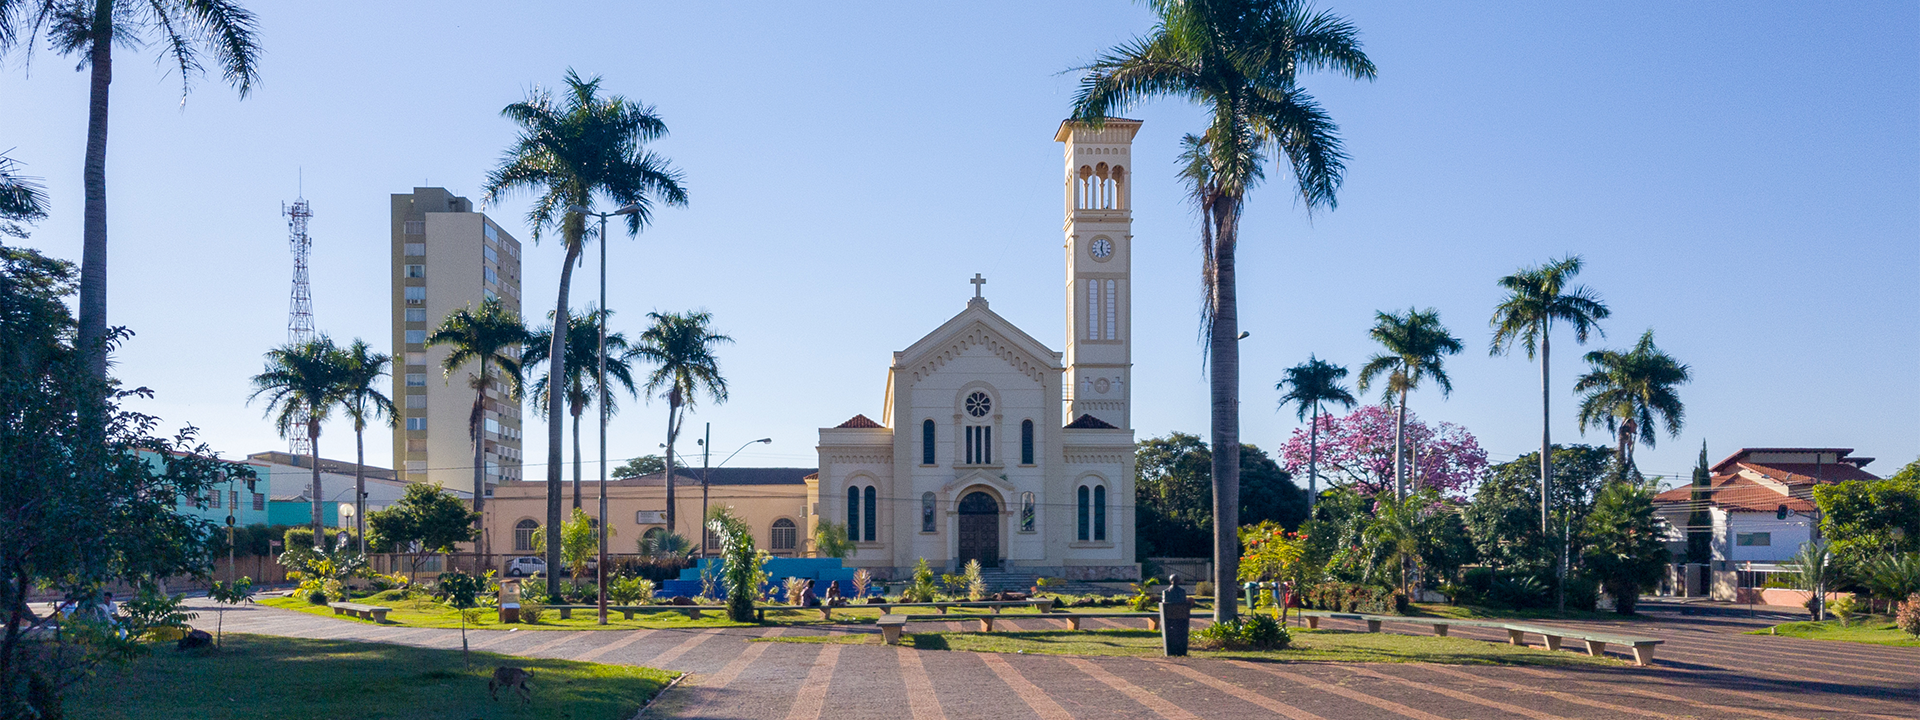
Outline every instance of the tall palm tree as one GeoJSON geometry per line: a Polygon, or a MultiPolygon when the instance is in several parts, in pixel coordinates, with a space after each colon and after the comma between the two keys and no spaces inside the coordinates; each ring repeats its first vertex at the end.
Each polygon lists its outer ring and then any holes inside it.
{"type": "Polygon", "coordinates": [[[469,377],[469,386],[475,390],[475,399],[470,414],[469,429],[473,444],[473,507],[475,514],[483,511],[485,494],[484,425],[488,391],[493,389],[494,372],[489,366],[495,364],[508,379],[501,391],[505,396],[517,398],[521,386],[520,375],[519,348],[528,342],[528,334],[519,316],[506,308],[497,297],[483,301],[478,311],[462,308],[449,313],[427,339],[427,346],[448,346],[449,352],[442,364],[444,374],[449,378],[469,363],[478,363],[476,372],[469,377]]]}
{"type": "Polygon", "coordinates": [[[1279,403],[1279,409],[1283,409],[1289,401],[1295,404],[1297,419],[1307,420],[1310,413],[1309,475],[1310,483],[1308,496],[1309,518],[1317,497],[1317,431],[1323,405],[1331,402],[1351,409],[1357,402],[1351,392],[1339,382],[1349,374],[1345,367],[1323,361],[1310,354],[1310,360],[1287,370],[1285,378],[1276,384],[1275,389],[1284,391],[1279,403]]]}
{"type": "MultiPolygon", "coordinates": [[[[1337,206],[1336,194],[1344,176],[1346,156],[1334,122],[1313,97],[1296,83],[1299,73],[1327,69],[1355,79],[1373,79],[1376,67],[1362,51],[1357,28],[1341,16],[1316,10],[1305,0],[1150,0],[1157,21],[1149,34],[1110,49],[1086,66],[1073,106],[1072,119],[1097,127],[1141,101],[1168,96],[1188,99],[1210,110],[1210,125],[1203,135],[1189,137],[1189,150],[1202,161],[1184,173],[1191,182],[1202,219],[1204,305],[1202,331],[1207,338],[1211,403],[1211,446],[1239,447],[1238,398],[1239,374],[1236,248],[1245,195],[1262,177],[1261,165],[1267,153],[1287,158],[1297,193],[1308,212],[1337,206]]],[[[1239,454],[1228,452],[1213,456],[1215,587],[1226,593],[1237,586],[1239,454]]],[[[1216,602],[1216,622],[1237,616],[1236,602],[1216,602]]]]}
{"type": "Polygon", "coordinates": [[[1654,346],[1653,331],[1649,328],[1630,351],[1598,350],[1584,355],[1592,370],[1576,380],[1575,391],[1585,393],[1579,409],[1579,426],[1582,433],[1590,425],[1602,426],[1616,434],[1616,456],[1621,477],[1626,478],[1632,473],[1636,439],[1652,447],[1656,446],[1658,428],[1662,423],[1670,436],[1677,437],[1684,425],[1684,407],[1675,388],[1691,380],[1690,368],[1654,346]]]}
{"type": "Polygon", "coordinates": [[[361,554],[366,553],[365,502],[365,473],[364,432],[370,421],[385,419],[390,426],[396,417],[393,401],[376,387],[377,380],[386,375],[393,356],[375,352],[365,341],[357,339],[343,352],[347,362],[340,379],[341,406],[356,433],[356,458],[355,527],[361,554]]]}
{"type": "Polygon", "coordinates": [[[1540,481],[1542,531],[1549,532],[1549,502],[1552,473],[1550,430],[1550,335],[1553,323],[1558,320],[1572,326],[1576,342],[1583,345],[1592,333],[1605,334],[1598,327],[1598,321],[1609,317],[1610,311],[1592,290],[1584,286],[1568,286],[1568,282],[1582,269],[1582,258],[1572,255],[1534,267],[1527,267],[1500,279],[1497,283],[1510,294],[1495,309],[1491,322],[1494,331],[1489,354],[1502,356],[1517,344],[1524,348],[1529,359],[1538,355],[1541,370],[1542,430],[1540,481]]]}
{"type": "MultiPolygon", "coordinates": [[[[572,508],[582,508],[582,482],[581,419],[583,412],[599,395],[596,364],[598,354],[599,328],[596,319],[612,315],[610,311],[599,311],[590,307],[585,315],[570,315],[564,351],[567,355],[563,379],[567,411],[573,422],[573,455],[572,508]]],[[[606,371],[611,387],[624,387],[630,396],[636,392],[630,365],[624,357],[629,344],[621,333],[609,333],[606,338],[607,360],[606,371]]],[[[521,357],[522,368],[536,367],[547,358],[552,342],[552,326],[545,326],[534,332],[521,357]]],[[[536,409],[543,413],[550,412],[548,398],[550,378],[544,374],[534,381],[532,395],[536,409]]],[[[608,391],[607,416],[617,413],[617,404],[608,391]]]]}
{"type": "Polygon", "coordinates": [[[284,345],[266,353],[266,365],[263,372],[252,377],[253,392],[249,395],[249,403],[263,395],[268,401],[267,414],[274,418],[276,429],[283,438],[289,437],[297,421],[304,416],[310,454],[311,478],[312,526],[316,548],[326,548],[323,517],[323,497],[318,444],[322,425],[334,407],[343,402],[342,379],[349,373],[352,362],[350,356],[325,334],[314,340],[284,345]]]}
{"type": "Polygon", "coordinates": [[[258,47],[255,16],[233,0],[0,0],[0,55],[18,48],[29,52],[43,31],[53,48],[63,54],[82,54],[81,66],[90,69],[90,89],[84,173],[83,245],[76,345],[94,379],[104,381],[106,374],[106,272],[107,248],[106,163],[110,86],[115,46],[137,49],[152,44],[180,74],[183,104],[193,78],[204,71],[203,55],[210,55],[225,79],[244,99],[257,81],[258,47]]]}
{"type": "Polygon", "coordinates": [[[645,390],[649,396],[658,395],[667,400],[669,409],[665,477],[667,531],[672,534],[676,528],[674,468],[676,456],[673,451],[685,412],[696,404],[702,390],[717,404],[728,400],[727,384],[719,368],[715,350],[718,345],[733,342],[732,338],[711,330],[711,313],[704,311],[691,311],[683,313],[648,313],[654,324],[640,335],[629,354],[657,366],[648,374],[645,390]]]}
{"type": "MultiPolygon", "coordinates": [[[[688,199],[680,174],[666,158],[646,150],[644,145],[667,134],[667,128],[651,107],[617,96],[599,97],[600,78],[585,79],[568,69],[564,101],[543,88],[532,89],[526,100],[506,106],[501,113],[521,128],[517,138],[485,181],[484,202],[492,205],[511,192],[530,191],[540,194],[527,216],[536,242],[549,230],[559,231],[565,251],[553,320],[556,327],[569,325],[567,314],[572,272],[589,232],[583,216],[566,208],[592,205],[596,193],[620,205],[636,204],[639,210],[626,216],[627,233],[635,236],[651,219],[654,202],[683,207],[688,199]]],[[[563,417],[549,412],[547,473],[548,499],[546,528],[561,526],[563,417]]],[[[560,344],[564,335],[555,333],[549,349],[547,377],[565,378],[566,353],[560,344]]],[[[564,383],[549,383],[548,407],[563,406],[564,383]]],[[[549,567],[561,566],[556,543],[547,551],[549,567]]],[[[550,574],[550,592],[558,593],[558,578],[550,574]]]]}
{"type": "Polygon", "coordinates": [[[0,152],[0,222],[0,234],[23,238],[27,234],[15,222],[32,222],[45,218],[49,200],[41,178],[24,176],[18,173],[18,162],[0,152]]]}
{"type": "Polygon", "coordinates": [[[1387,382],[1382,392],[1391,400],[1397,394],[1398,404],[1394,444],[1394,484],[1397,498],[1404,500],[1408,492],[1406,484],[1405,420],[1408,394],[1419,387],[1423,380],[1430,379],[1439,387],[1443,398],[1451,394],[1451,381],[1444,368],[1444,357],[1462,352],[1462,342],[1451,335],[1440,322],[1437,311],[1431,308],[1421,311],[1411,308],[1403,315],[1376,312],[1376,326],[1368,334],[1388,351],[1375,354],[1360,371],[1357,387],[1364,393],[1384,374],[1387,382]]]}

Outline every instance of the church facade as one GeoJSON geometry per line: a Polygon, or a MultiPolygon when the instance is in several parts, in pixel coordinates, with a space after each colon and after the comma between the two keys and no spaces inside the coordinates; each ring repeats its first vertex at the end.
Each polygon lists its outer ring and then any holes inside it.
{"type": "Polygon", "coordinates": [[[1138,579],[1134,542],[1134,434],[1131,426],[1130,247],[1130,148],[1140,122],[1113,118],[1099,128],[1065,122],[1055,137],[1065,145],[1065,309],[1068,318],[1064,352],[1053,350],[991,310],[978,275],[965,309],[892,357],[879,421],[862,415],[819,431],[818,473],[807,480],[810,527],[825,521],[844,524],[858,551],[846,561],[884,578],[906,578],[922,557],[938,571],[956,572],[972,559],[993,571],[1084,580],[1138,579]]]}

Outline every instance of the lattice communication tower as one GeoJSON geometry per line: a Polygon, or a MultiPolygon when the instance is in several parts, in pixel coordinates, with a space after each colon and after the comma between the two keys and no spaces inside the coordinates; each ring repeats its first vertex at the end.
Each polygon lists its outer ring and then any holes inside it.
{"type": "MultiPolygon", "coordinates": [[[[307,343],[315,338],[309,275],[309,257],[312,241],[308,233],[308,222],[312,215],[309,205],[302,197],[290,204],[283,203],[283,215],[288,219],[290,247],[294,256],[294,270],[289,313],[288,339],[291,344],[307,343]]],[[[306,415],[303,411],[296,417],[289,436],[289,452],[297,456],[311,452],[311,440],[307,435],[306,415]]]]}

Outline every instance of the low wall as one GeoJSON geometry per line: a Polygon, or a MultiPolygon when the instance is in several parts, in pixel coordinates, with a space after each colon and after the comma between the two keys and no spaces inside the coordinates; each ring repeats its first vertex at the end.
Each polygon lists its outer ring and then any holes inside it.
{"type": "MultiPolygon", "coordinates": [[[[1803,607],[1812,595],[1812,591],[1778,588],[1738,588],[1734,594],[1734,602],[1738,604],[1753,604],[1789,607],[1803,607]]],[[[1851,593],[1827,593],[1826,600],[1829,604],[1844,596],[1853,595],[1851,593]]]]}

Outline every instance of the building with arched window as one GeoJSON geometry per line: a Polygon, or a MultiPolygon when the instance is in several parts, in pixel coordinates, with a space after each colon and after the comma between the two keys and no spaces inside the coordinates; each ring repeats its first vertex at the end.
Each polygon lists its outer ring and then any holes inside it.
{"type": "Polygon", "coordinates": [[[1141,123],[1112,118],[1099,129],[1064,122],[1055,139],[1065,144],[1067,327],[1064,352],[1052,350],[990,309],[979,274],[964,310],[892,356],[879,422],[864,414],[820,431],[818,476],[810,482],[809,506],[821,508],[813,520],[843,524],[859,551],[846,561],[888,578],[906,577],[919,558],[952,572],[973,560],[1000,572],[1086,579],[1137,579],[1131,509],[1134,482],[1130,352],[1131,142],[1141,123]]]}

